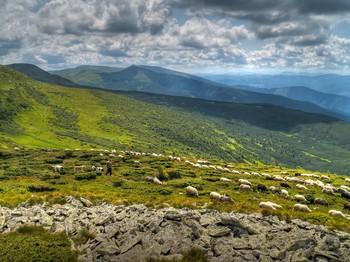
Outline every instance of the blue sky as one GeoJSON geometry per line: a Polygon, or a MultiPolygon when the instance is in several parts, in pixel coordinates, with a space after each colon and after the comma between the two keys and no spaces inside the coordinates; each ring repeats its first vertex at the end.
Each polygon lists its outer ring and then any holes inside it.
{"type": "Polygon", "coordinates": [[[85,64],[118,66],[123,67],[133,64],[142,64],[160,66],[191,73],[235,73],[252,72],[269,73],[290,71],[297,72],[350,74],[350,0],[153,0],[2,0],[2,7],[0,11],[0,64],[33,63],[45,69],[60,69],[85,64]]]}

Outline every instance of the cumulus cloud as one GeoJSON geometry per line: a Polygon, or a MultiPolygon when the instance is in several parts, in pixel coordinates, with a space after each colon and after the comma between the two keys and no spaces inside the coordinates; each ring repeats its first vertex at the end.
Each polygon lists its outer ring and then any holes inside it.
{"type": "Polygon", "coordinates": [[[225,68],[244,68],[249,69],[274,68],[325,69],[348,70],[350,53],[348,34],[336,35],[334,31],[339,20],[343,20],[350,11],[350,5],[348,0],[231,0],[49,0],[3,0],[0,12],[0,55],[1,63],[26,62],[38,64],[46,68],[69,67],[82,64],[109,64],[114,65],[147,64],[178,68],[225,68]]]}

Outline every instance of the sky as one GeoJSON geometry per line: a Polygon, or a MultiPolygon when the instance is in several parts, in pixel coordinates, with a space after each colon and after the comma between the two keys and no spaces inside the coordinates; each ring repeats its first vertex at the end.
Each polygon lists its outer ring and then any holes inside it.
{"type": "Polygon", "coordinates": [[[134,64],[159,66],[190,73],[238,73],[251,72],[266,73],[287,72],[334,73],[350,75],[350,0],[345,0],[1,0],[0,19],[0,64],[21,63],[32,63],[46,70],[67,68],[82,65],[102,65],[124,67],[134,64]]]}

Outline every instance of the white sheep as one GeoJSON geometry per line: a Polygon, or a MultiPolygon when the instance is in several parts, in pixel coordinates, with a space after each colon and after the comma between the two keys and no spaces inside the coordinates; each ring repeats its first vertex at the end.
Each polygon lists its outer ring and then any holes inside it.
{"type": "Polygon", "coordinates": [[[227,182],[232,182],[232,180],[225,177],[222,177],[221,176],[220,181],[227,182]]]}
{"type": "Polygon", "coordinates": [[[82,171],[84,171],[84,170],[86,166],[84,165],[80,165],[82,166],[74,166],[74,173],[82,171]]]}
{"type": "Polygon", "coordinates": [[[304,185],[298,184],[297,183],[296,188],[304,190],[307,190],[307,187],[304,185]]]}
{"type": "Polygon", "coordinates": [[[279,187],[275,186],[271,186],[269,187],[270,191],[272,191],[274,193],[280,193],[281,191],[279,187]]]}
{"type": "Polygon", "coordinates": [[[116,157],[114,153],[113,155],[112,153],[108,155],[110,158],[115,158],[116,157]]]}
{"type": "Polygon", "coordinates": [[[240,185],[240,190],[243,191],[253,191],[253,189],[249,186],[251,185],[241,184],[240,185]]]}
{"type": "Polygon", "coordinates": [[[157,185],[162,185],[162,183],[157,177],[153,177],[153,183],[157,185]]]}
{"type": "Polygon", "coordinates": [[[279,181],[285,181],[285,180],[282,176],[276,175],[275,174],[272,178],[274,179],[272,180],[279,181]]]}
{"type": "Polygon", "coordinates": [[[287,190],[283,189],[281,190],[281,194],[287,198],[289,197],[289,194],[287,190]]]}
{"type": "Polygon", "coordinates": [[[276,210],[276,209],[271,203],[265,202],[260,202],[259,205],[259,207],[265,209],[269,209],[276,210]]]}
{"type": "Polygon", "coordinates": [[[335,217],[339,217],[346,218],[346,217],[341,211],[335,210],[329,210],[328,214],[335,217]]]}
{"type": "Polygon", "coordinates": [[[211,192],[210,194],[210,198],[213,200],[220,200],[221,196],[219,193],[215,192],[211,192]]]}
{"type": "Polygon", "coordinates": [[[140,166],[141,164],[141,162],[137,160],[135,160],[134,163],[135,164],[140,166]]]}
{"type": "Polygon", "coordinates": [[[297,211],[306,212],[311,212],[311,211],[308,207],[307,205],[301,204],[295,204],[293,208],[293,210],[297,211]]]}
{"type": "Polygon", "coordinates": [[[340,188],[342,188],[350,192],[350,187],[343,185],[341,185],[340,188]]]}
{"type": "Polygon", "coordinates": [[[239,179],[238,182],[239,185],[243,184],[251,186],[252,185],[251,182],[247,181],[249,180],[243,179],[239,179]]]}
{"type": "Polygon", "coordinates": [[[104,169],[105,168],[101,167],[92,166],[92,170],[99,174],[102,173],[103,173],[104,169]]]}
{"type": "Polygon", "coordinates": [[[276,209],[282,209],[282,206],[272,202],[268,201],[266,203],[270,204],[276,209]]]}
{"type": "Polygon", "coordinates": [[[322,191],[323,193],[331,195],[335,195],[334,191],[332,187],[327,187],[327,186],[323,188],[322,191]]]}
{"type": "Polygon", "coordinates": [[[346,182],[350,182],[350,178],[345,178],[345,180],[346,182]]]}
{"type": "Polygon", "coordinates": [[[61,165],[56,165],[52,166],[54,172],[59,172],[59,173],[64,171],[64,167],[61,165]]]}
{"type": "Polygon", "coordinates": [[[197,189],[191,186],[188,186],[184,189],[186,189],[186,195],[191,196],[193,196],[198,197],[198,193],[197,189]]]}
{"type": "Polygon", "coordinates": [[[298,201],[299,202],[307,202],[306,198],[302,195],[298,194],[297,193],[294,197],[294,199],[298,201]]]}
{"type": "MultiPolygon", "coordinates": [[[[321,178],[322,179],[330,180],[330,177],[325,175],[322,175],[321,178]]],[[[350,183],[350,180],[349,181],[350,183]]]]}

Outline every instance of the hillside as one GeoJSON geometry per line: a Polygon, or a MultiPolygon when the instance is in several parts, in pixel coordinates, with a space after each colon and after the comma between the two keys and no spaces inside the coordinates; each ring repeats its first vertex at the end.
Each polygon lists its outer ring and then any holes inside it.
{"type": "Polygon", "coordinates": [[[161,152],[165,154],[181,154],[209,158],[218,158],[226,160],[257,164],[264,163],[289,167],[301,167],[313,170],[320,170],[348,174],[350,153],[350,126],[346,123],[330,117],[268,105],[259,105],[239,104],[134,92],[122,92],[118,93],[82,88],[69,88],[51,85],[36,81],[6,67],[0,66],[1,101],[0,106],[1,119],[0,132],[0,142],[1,148],[21,147],[62,149],[69,148],[117,148],[123,150],[138,150],[146,152],[161,152]]]}
{"type": "Polygon", "coordinates": [[[237,89],[221,84],[209,81],[205,79],[190,75],[158,67],[144,66],[138,66],[134,65],[121,70],[117,69],[115,72],[106,72],[103,67],[99,72],[95,70],[99,68],[95,66],[93,72],[86,67],[85,70],[79,67],[75,69],[70,69],[52,72],[80,84],[89,84],[90,86],[112,90],[137,91],[178,96],[199,98],[211,100],[240,103],[260,103],[277,105],[309,112],[328,115],[342,119],[346,121],[350,121],[350,117],[322,108],[317,105],[308,102],[296,101],[282,96],[271,94],[265,94],[237,89]]]}
{"type": "Polygon", "coordinates": [[[44,82],[58,85],[71,87],[75,87],[79,86],[79,85],[63,77],[57,75],[51,74],[44,70],[32,64],[28,64],[18,63],[17,64],[13,64],[5,65],[8,67],[24,74],[34,79],[44,82]]]}

